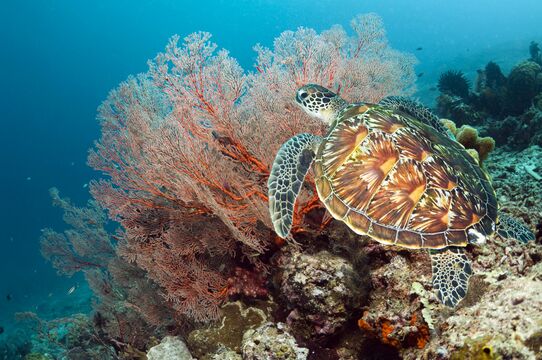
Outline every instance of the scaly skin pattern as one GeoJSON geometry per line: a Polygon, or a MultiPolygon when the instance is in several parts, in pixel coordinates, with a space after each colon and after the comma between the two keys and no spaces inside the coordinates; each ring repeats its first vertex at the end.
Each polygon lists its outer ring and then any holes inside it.
{"type": "Polygon", "coordinates": [[[454,307],[465,297],[467,292],[469,279],[473,272],[469,261],[462,248],[457,248],[452,247],[442,250],[430,250],[433,277],[432,282],[433,288],[437,290],[438,297],[446,306],[454,307]]]}
{"type": "Polygon", "coordinates": [[[275,231],[280,237],[284,238],[288,236],[293,222],[294,203],[304,181],[304,179],[313,161],[316,149],[321,140],[321,137],[306,133],[294,136],[282,145],[277,154],[268,181],[269,207],[275,231]]]}

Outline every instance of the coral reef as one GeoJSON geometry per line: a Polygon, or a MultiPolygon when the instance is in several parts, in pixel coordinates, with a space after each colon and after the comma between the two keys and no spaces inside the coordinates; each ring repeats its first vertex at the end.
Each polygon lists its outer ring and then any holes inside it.
{"type": "Polygon", "coordinates": [[[460,97],[442,92],[437,99],[437,106],[436,108],[437,112],[441,117],[453,119],[458,125],[473,124],[479,124],[482,119],[482,115],[471,105],[460,97]]]}
{"type": "MultiPolygon", "coordinates": [[[[532,146],[522,151],[512,154],[502,149],[498,149],[491,154],[490,161],[487,162],[487,168],[492,178],[493,185],[496,189],[500,206],[508,212],[517,217],[521,218],[533,229],[537,229],[542,223],[542,182],[539,180],[542,175],[542,148],[538,146],[532,146]]],[[[540,243],[540,237],[542,234],[538,233],[538,243],[540,243]]]]}
{"type": "Polygon", "coordinates": [[[207,358],[210,360],[242,360],[242,356],[238,353],[229,349],[222,347],[213,354],[209,355],[207,358]]]}
{"type": "MultiPolygon", "coordinates": [[[[292,104],[292,95],[298,86],[312,81],[327,86],[349,100],[377,102],[385,96],[413,93],[413,57],[389,49],[380,18],[372,14],[353,19],[354,37],[338,26],[321,33],[305,28],[281,33],[270,50],[257,45],[256,73],[247,75],[225,50],[217,51],[207,32],[187,36],[182,44],[174,36],[163,53],[150,62],[149,72],[130,78],[112,91],[98,112],[103,134],[89,155],[89,164],[109,178],[91,183],[92,202],[80,209],[52,190],[53,202],[65,211],[65,220],[71,228],[62,233],[47,229],[42,235],[42,254],[67,276],[82,271],[95,295],[93,314],[51,323],[27,314],[23,316],[33,325],[32,346],[24,351],[31,356],[76,354],[80,358],[152,359],[163,348],[182,350],[188,359],[338,359],[533,358],[540,355],[541,334],[542,226],[542,150],[535,145],[517,153],[505,152],[464,122],[474,120],[481,130],[489,132],[491,122],[480,123],[487,113],[505,117],[509,93],[517,79],[533,75],[523,67],[506,78],[495,63],[487,65],[472,94],[464,74],[450,71],[441,80],[441,106],[460,127],[449,121],[444,122],[466,148],[471,149],[493,178],[502,210],[524,219],[530,228],[538,229],[536,242],[523,245],[496,238],[481,247],[466,247],[474,272],[467,297],[454,311],[441,305],[432,288],[428,253],[381,245],[357,235],[325,213],[309,175],[295,209],[292,238],[282,242],[273,232],[268,215],[266,183],[274,153],[287,137],[299,132],[323,133],[325,125],[312,119],[292,104]],[[106,212],[121,227],[112,236],[107,230],[106,212]],[[46,337],[54,351],[39,344],[46,337]]],[[[527,117],[536,122],[541,111],[535,105],[515,118],[526,122],[506,135],[533,130],[527,117]]],[[[528,133],[521,146],[530,145],[537,135],[528,133]]]]}
{"type": "Polygon", "coordinates": [[[308,355],[308,349],[298,346],[295,339],[287,330],[286,326],[281,323],[275,324],[271,323],[267,323],[257,328],[246,332],[243,337],[242,350],[244,360],[260,360],[265,359],[288,360],[306,360],[308,355]]]}
{"type": "Polygon", "coordinates": [[[469,123],[471,124],[479,122],[480,116],[470,104],[470,83],[461,71],[450,70],[442,73],[439,79],[437,87],[441,93],[437,99],[437,111],[440,116],[446,118],[451,118],[457,123],[461,125],[469,123]]]}
{"type": "Polygon", "coordinates": [[[14,333],[7,336],[3,336],[0,342],[0,359],[6,360],[10,359],[17,360],[23,359],[27,356],[32,355],[32,343],[29,334],[25,331],[20,329],[14,333]]]}
{"type": "MultiPolygon", "coordinates": [[[[542,302],[539,297],[542,290],[542,281],[538,280],[532,280],[528,277],[523,279],[510,278],[491,285],[490,287],[477,304],[469,307],[463,307],[446,320],[446,330],[431,346],[441,346],[445,345],[450,349],[451,359],[465,359],[477,354],[485,354],[490,358],[501,358],[534,359],[536,354],[540,354],[540,350],[530,345],[538,334],[542,325],[542,302]]],[[[538,278],[542,275],[538,272],[538,278]]]]}
{"type": "Polygon", "coordinates": [[[147,360],[192,360],[194,359],[191,355],[188,349],[183,341],[177,337],[167,336],[157,345],[149,349],[146,355],[147,360]]]}
{"type": "Polygon", "coordinates": [[[429,319],[429,315],[422,313],[422,309],[439,306],[435,295],[430,289],[430,280],[431,272],[427,255],[422,252],[414,252],[410,253],[405,251],[395,252],[399,249],[387,248],[392,251],[388,251],[384,247],[376,246],[367,250],[368,258],[373,259],[370,273],[372,289],[369,299],[358,322],[360,330],[376,340],[391,347],[398,349],[424,348],[429,340],[430,331],[425,319],[429,319]],[[426,284],[423,293],[419,288],[417,292],[429,297],[429,303],[425,302],[413,289],[413,283],[426,284]]]}
{"type": "MultiPolygon", "coordinates": [[[[278,148],[288,137],[301,132],[323,133],[326,125],[311,118],[292,104],[293,92],[302,84],[313,82],[322,84],[353,100],[377,102],[387,95],[411,95],[415,90],[414,56],[391,49],[387,41],[382,21],[375,13],[355,17],[351,22],[353,37],[338,25],[320,33],[306,27],[284,32],[275,40],[272,50],[256,45],[256,73],[246,74],[226,50],[218,50],[207,32],[193,33],[182,40],[177,36],[172,37],[164,51],[151,61],[147,72],[128,79],[111,92],[99,109],[101,137],[89,154],[88,164],[108,177],[89,184],[93,199],[86,208],[78,208],[52,190],[53,202],[65,211],[65,221],[72,227],[63,233],[48,229],[42,233],[42,254],[65,276],[82,271],[95,295],[94,311],[88,319],[88,326],[98,339],[109,346],[122,358],[139,357],[166,335],[188,334],[187,343],[195,357],[216,356],[220,350],[239,352],[244,332],[269,320],[274,301],[268,304],[255,299],[277,296],[277,290],[270,283],[274,263],[285,243],[276,239],[268,216],[267,181],[270,165],[278,148]],[[106,215],[120,226],[114,235],[107,232],[106,215]],[[206,323],[221,319],[226,328],[213,327],[201,328],[206,323]]],[[[295,240],[311,240],[329,226],[311,179],[295,210],[292,234],[295,240]]],[[[346,310],[339,310],[337,324],[328,326],[323,332],[333,332],[346,318],[346,310]]],[[[343,292],[350,287],[342,282],[343,292]]]]}
{"type": "Polygon", "coordinates": [[[227,286],[227,292],[230,297],[237,295],[241,295],[250,298],[265,298],[268,294],[266,279],[262,273],[258,273],[237,267],[236,267],[232,276],[228,279],[227,286]]]}
{"type": "MultiPolygon", "coordinates": [[[[497,63],[490,61],[483,70],[478,70],[478,75],[475,82],[474,90],[468,97],[460,96],[449,89],[449,86],[441,86],[441,93],[437,99],[436,110],[441,117],[451,119],[459,126],[467,124],[477,126],[481,132],[494,138],[499,145],[505,145],[515,150],[520,150],[532,145],[542,145],[542,66],[535,60],[540,58],[540,51],[537,44],[533,42],[530,47],[531,58],[521,62],[514,66],[507,78],[503,73],[497,63]]],[[[449,73],[443,73],[442,78],[454,77],[449,73]]]]}
{"type": "Polygon", "coordinates": [[[281,292],[291,310],[288,316],[289,325],[309,332],[312,337],[316,334],[332,334],[348,320],[352,311],[360,306],[361,300],[361,291],[357,288],[354,278],[358,276],[355,272],[352,265],[345,259],[325,251],[321,251],[313,255],[297,252],[283,254],[283,260],[281,282],[280,286],[281,292]]]}
{"type": "MultiPolygon", "coordinates": [[[[537,241],[526,245],[495,238],[484,246],[469,249],[475,274],[470,282],[468,296],[454,312],[438,304],[430,287],[430,272],[425,254],[400,252],[375,248],[368,258],[381,260],[372,262],[371,267],[372,289],[370,300],[359,321],[360,328],[379,340],[397,348],[403,359],[460,359],[492,356],[479,358],[502,358],[535,359],[541,356],[538,347],[542,299],[540,295],[542,260],[541,234],[537,233],[537,241]]],[[[540,228],[542,223],[542,190],[540,181],[534,181],[526,166],[535,174],[542,170],[542,153],[540,148],[535,146],[515,155],[497,148],[487,160],[486,165],[498,194],[501,207],[507,212],[524,219],[531,228],[540,228]]]]}
{"type": "Polygon", "coordinates": [[[495,139],[497,143],[502,145],[506,144],[507,147],[514,150],[521,150],[533,145],[542,146],[542,111],[537,106],[533,106],[518,116],[508,116],[503,119],[488,118],[485,124],[480,129],[495,139]]]}

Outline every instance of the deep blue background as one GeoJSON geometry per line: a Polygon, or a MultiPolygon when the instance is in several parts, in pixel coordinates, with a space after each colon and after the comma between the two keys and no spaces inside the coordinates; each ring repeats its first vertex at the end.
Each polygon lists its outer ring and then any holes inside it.
{"type": "Polygon", "coordinates": [[[0,323],[14,310],[30,309],[62,294],[80,279],[60,279],[39,254],[38,241],[41,227],[63,228],[60,211],[51,207],[47,189],[58,186],[63,194],[81,204],[89,197],[84,184],[97,175],[85,165],[87,150],[98,136],[98,125],[95,119],[96,108],[110,90],[129,75],[146,70],[146,61],[162,50],[169,37],[176,33],[182,36],[198,30],[214,33],[214,41],[231,52],[247,70],[251,70],[255,55],[251,48],[258,42],[268,46],[281,31],[304,26],[322,30],[341,23],[346,29],[352,17],[357,13],[376,12],[383,17],[393,47],[415,53],[420,61],[417,71],[425,73],[420,80],[420,97],[425,100],[432,99],[429,90],[440,71],[453,67],[465,69],[469,74],[489,60],[496,60],[508,68],[521,57],[527,57],[528,41],[535,39],[542,43],[541,15],[542,0],[453,0],[399,0],[365,1],[314,0],[144,1],[82,0],[12,1],[0,3],[0,195],[0,323]],[[4,297],[9,293],[14,297],[10,303],[4,297]],[[421,45],[423,51],[414,51],[421,45]]]}

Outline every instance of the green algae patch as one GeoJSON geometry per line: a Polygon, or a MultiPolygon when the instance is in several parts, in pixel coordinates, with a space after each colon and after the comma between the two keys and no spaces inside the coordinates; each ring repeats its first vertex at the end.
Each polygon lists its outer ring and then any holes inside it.
{"type": "Polygon", "coordinates": [[[455,352],[451,354],[450,360],[463,360],[467,359],[472,360],[499,360],[500,358],[489,344],[492,339],[492,336],[486,336],[479,338],[466,340],[462,348],[455,352]]]}

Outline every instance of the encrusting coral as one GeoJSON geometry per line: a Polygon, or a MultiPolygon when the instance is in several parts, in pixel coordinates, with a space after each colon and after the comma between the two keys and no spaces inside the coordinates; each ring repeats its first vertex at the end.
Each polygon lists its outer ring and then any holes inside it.
{"type": "Polygon", "coordinates": [[[240,351],[244,332],[256,328],[268,321],[272,310],[268,303],[262,302],[257,306],[247,306],[238,301],[230,303],[226,303],[221,307],[223,315],[220,323],[209,327],[193,330],[189,335],[187,339],[187,344],[194,356],[200,358],[206,355],[215,353],[223,347],[236,352],[240,351]]]}

